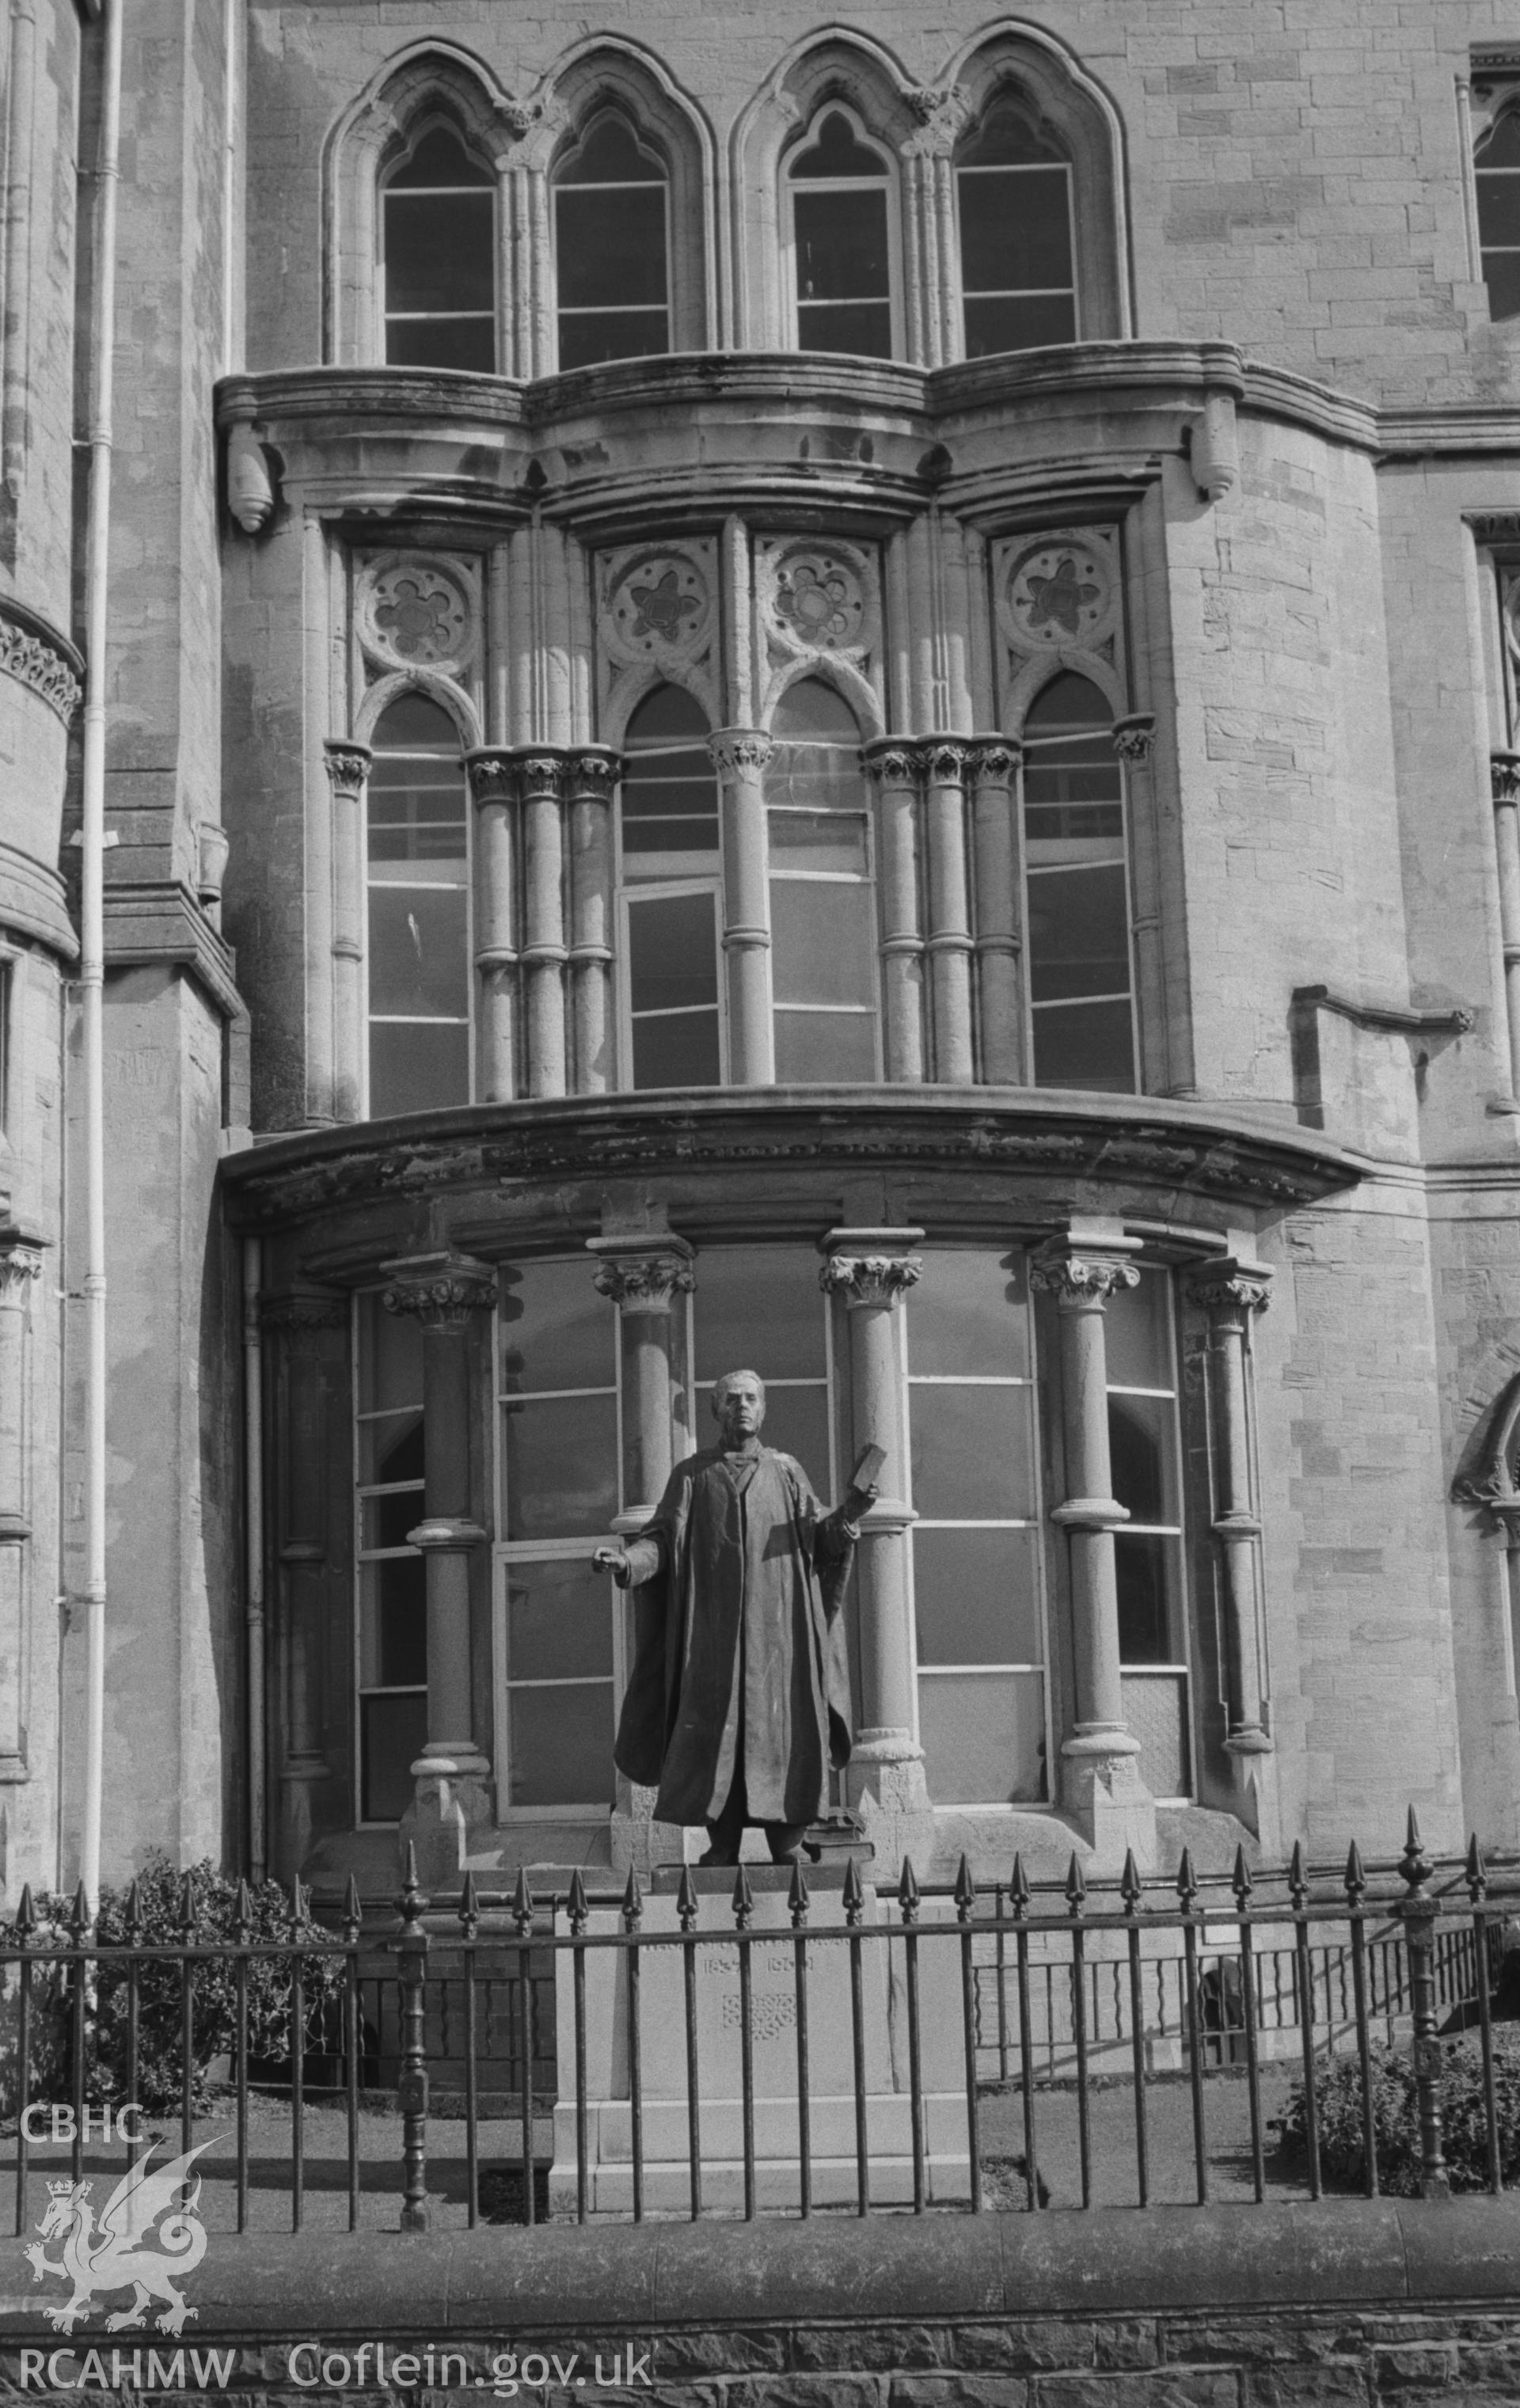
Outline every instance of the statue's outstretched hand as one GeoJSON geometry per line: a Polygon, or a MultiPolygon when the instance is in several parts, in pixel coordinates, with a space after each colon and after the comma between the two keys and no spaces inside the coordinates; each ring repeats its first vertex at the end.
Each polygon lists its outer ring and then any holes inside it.
{"type": "Polygon", "coordinates": [[[846,1493],[843,1507],[844,1518],[853,1525],[858,1523],[875,1501],[880,1492],[877,1483],[873,1481],[864,1485],[852,1484],[846,1493]]]}
{"type": "Polygon", "coordinates": [[[618,1585],[623,1588],[628,1586],[631,1568],[626,1555],[622,1549],[603,1546],[595,1550],[591,1558],[594,1569],[609,1572],[618,1585]]]}

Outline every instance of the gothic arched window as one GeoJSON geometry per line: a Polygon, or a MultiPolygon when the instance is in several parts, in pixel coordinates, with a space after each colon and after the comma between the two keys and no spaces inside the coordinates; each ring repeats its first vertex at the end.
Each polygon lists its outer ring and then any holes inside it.
{"type": "Polygon", "coordinates": [[[719,963],[719,827],[717,785],[703,712],[685,690],[667,683],[653,689],[632,714],[625,735],[618,838],[624,941],[626,1083],[636,1089],[719,1084],[723,1077],[719,963]]]}
{"type": "Polygon", "coordinates": [[[886,157],[866,142],[849,112],[838,105],[827,109],[808,146],[792,155],[786,175],[796,302],[796,341],[800,349],[890,359],[896,352],[896,271],[892,229],[893,178],[886,157]]]}
{"type": "Polygon", "coordinates": [[[1133,1094],[1136,1084],[1126,820],[1122,772],[1111,743],[1111,712],[1096,685],[1068,671],[1045,687],[1030,708],[1024,728],[1024,819],[1028,972],[1034,1084],[1133,1094]]]}
{"type": "Polygon", "coordinates": [[[848,705],[831,684],[811,677],[791,686],[775,710],[771,731],[777,745],[767,777],[776,1075],[780,1084],[871,1082],[878,1078],[877,947],[869,825],[860,762],[861,731],[848,705]]]}
{"type": "Polygon", "coordinates": [[[469,1101],[469,916],[466,794],[459,735],[443,707],[420,693],[408,693],[388,706],[376,726],[366,800],[366,973],[368,1037],[368,1111],[372,1118],[469,1101]]]}
{"type": "Polygon", "coordinates": [[[955,171],[966,355],[970,358],[1076,340],[1078,325],[1073,262],[1071,170],[1064,155],[1047,136],[1034,128],[1010,94],[999,95],[956,155],[955,171]]]}
{"type": "Polygon", "coordinates": [[[609,110],[595,119],[577,145],[563,158],[554,175],[554,239],[559,368],[565,370],[613,359],[665,353],[670,350],[668,173],[658,153],[638,139],[623,115],[609,110]]]}
{"type": "Polygon", "coordinates": [[[1498,321],[1520,315],[1520,109],[1506,108],[1475,152],[1475,171],[1483,278],[1487,287],[1490,318],[1498,321]]]}
{"type": "Polygon", "coordinates": [[[495,372],[496,365],[495,194],[490,171],[471,156],[451,127],[437,122],[423,134],[403,162],[385,179],[382,194],[382,310],[386,364],[495,372]]]}

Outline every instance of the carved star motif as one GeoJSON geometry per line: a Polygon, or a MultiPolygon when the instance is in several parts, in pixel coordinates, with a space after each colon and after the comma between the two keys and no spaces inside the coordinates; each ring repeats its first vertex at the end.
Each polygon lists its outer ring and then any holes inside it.
{"type": "Polygon", "coordinates": [[[682,620],[698,612],[701,606],[697,596],[681,592],[677,571],[668,566],[655,584],[630,588],[631,598],[640,613],[633,631],[636,637],[651,634],[668,639],[680,637],[682,620]]]}
{"type": "Polygon", "coordinates": [[[1074,558],[1068,554],[1060,560],[1053,576],[1045,577],[1030,574],[1025,580],[1032,605],[1027,621],[1032,630],[1054,623],[1075,638],[1080,632],[1082,611],[1100,599],[1101,589],[1096,584],[1080,580],[1074,558]]]}

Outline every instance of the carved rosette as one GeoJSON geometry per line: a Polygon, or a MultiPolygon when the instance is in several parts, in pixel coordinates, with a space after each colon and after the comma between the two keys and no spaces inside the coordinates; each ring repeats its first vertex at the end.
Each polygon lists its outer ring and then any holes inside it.
{"type": "Polygon", "coordinates": [[[373,759],[370,747],[345,739],[326,739],[323,748],[326,771],[335,796],[357,798],[364,789],[373,759]]]}
{"type": "Polygon", "coordinates": [[[1492,799],[1496,805],[1511,805],[1520,802],[1520,752],[1503,750],[1493,752],[1490,756],[1492,799]]]}
{"type": "Polygon", "coordinates": [[[1135,1265],[1124,1257],[1092,1251],[1051,1255],[1031,1265],[1030,1283],[1035,1291],[1054,1296],[1061,1310],[1103,1309],[1118,1290],[1137,1287],[1140,1274],[1135,1265]]]}
{"type": "Polygon", "coordinates": [[[696,1282],[688,1254],[667,1249],[644,1253],[614,1254],[600,1262],[592,1278],[595,1289],[627,1313],[669,1312],[674,1297],[693,1292],[696,1282]]]}
{"type": "Polygon", "coordinates": [[[71,646],[17,606],[0,604],[0,670],[37,694],[67,726],[82,696],[81,661],[71,646]]]}
{"type": "Polygon", "coordinates": [[[1216,1320],[1243,1322],[1249,1314],[1265,1311],[1269,1304],[1271,1272],[1264,1266],[1244,1263],[1235,1258],[1222,1258],[1216,1262],[1200,1264],[1187,1279],[1187,1292],[1191,1300],[1216,1320]]]}
{"type": "Polygon", "coordinates": [[[472,801],[477,807],[510,803],[516,791],[516,769],[512,755],[507,751],[492,748],[472,752],[466,756],[466,767],[472,801]]]}
{"type": "Polygon", "coordinates": [[[414,1314],[424,1329],[464,1330],[474,1313],[490,1308],[495,1297],[495,1272],[491,1267],[463,1254],[441,1253],[394,1261],[383,1266],[391,1280],[381,1297],[385,1310],[398,1315],[414,1314]]]}
{"type": "Polygon", "coordinates": [[[851,546],[776,538],[760,541],[755,552],[757,596],[772,657],[842,657],[860,664],[878,646],[878,579],[874,557],[851,546]]]}
{"type": "Polygon", "coordinates": [[[713,563],[709,546],[644,547],[606,556],[599,565],[599,631],[607,652],[623,667],[654,662],[665,667],[694,665],[705,656],[712,637],[715,616],[713,563]]]}
{"type": "Polygon", "coordinates": [[[1083,529],[1016,540],[997,548],[997,590],[999,620],[1011,645],[1023,655],[1102,650],[1115,633],[1118,594],[1117,560],[1111,542],[1100,530],[1083,529]]]}
{"type": "Polygon", "coordinates": [[[775,748],[770,738],[759,730],[732,729],[718,731],[709,738],[709,750],[718,773],[725,781],[754,782],[762,778],[773,756],[775,748]]]}
{"type": "Polygon", "coordinates": [[[366,563],[359,572],[355,596],[355,622],[362,647],[370,661],[384,670],[423,667],[457,677],[473,657],[477,647],[479,614],[475,568],[423,552],[391,552],[366,563]]]}
{"type": "Polygon", "coordinates": [[[1113,723],[1111,737],[1114,751],[1119,759],[1128,764],[1142,764],[1149,760],[1154,738],[1154,714],[1138,713],[1120,718],[1113,723]]]}
{"type": "Polygon", "coordinates": [[[818,1283],[826,1295],[842,1295],[847,1308],[889,1306],[919,1282],[923,1269],[923,1257],[911,1254],[839,1254],[831,1255],[821,1267],[818,1283]]]}

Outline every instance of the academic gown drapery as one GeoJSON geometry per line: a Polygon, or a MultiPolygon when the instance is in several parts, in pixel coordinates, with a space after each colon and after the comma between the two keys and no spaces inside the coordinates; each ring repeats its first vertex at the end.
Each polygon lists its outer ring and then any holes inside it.
{"type": "Polygon", "coordinates": [[[806,1824],[825,1809],[827,1770],[844,1765],[850,1754],[849,1683],[841,1605],[856,1534],[840,1509],[825,1515],[799,1463],[765,1446],[754,1452],[706,1450],[677,1466],[651,1525],[626,1547],[634,1593],[635,1656],[619,1726],[614,1761],[629,1779],[658,1790],[654,1818],[686,1826],[715,1819],[727,1801],[737,1768],[742,1765],[750,1822],[806,1824]]]}

